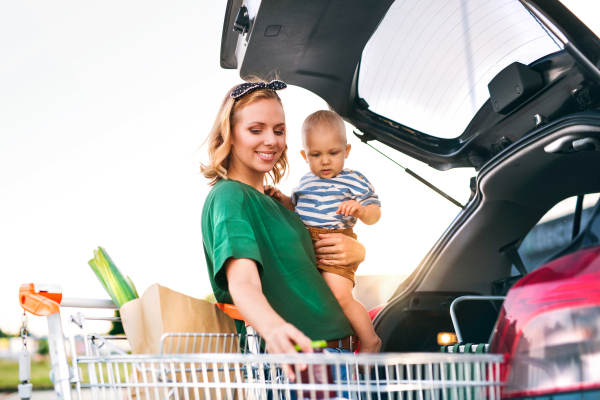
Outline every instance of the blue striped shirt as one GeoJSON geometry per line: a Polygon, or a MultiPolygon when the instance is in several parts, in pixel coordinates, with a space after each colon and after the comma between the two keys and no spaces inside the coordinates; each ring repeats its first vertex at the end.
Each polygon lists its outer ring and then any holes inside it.
{"type": "Polygon", "coordinates": [[[355,226],[357,218],[336,213],[341,203],[352,199],[363,205],[374,204],[382,206],[372,184],[358,171],[344,169],[341,173],[330,179],[323,179],[309,172],[301,178],[299,186],[292,191],[291,199],[295,207],[296,212],[300,217],[305,225],[328,229],[346,229],[355,226]]]}

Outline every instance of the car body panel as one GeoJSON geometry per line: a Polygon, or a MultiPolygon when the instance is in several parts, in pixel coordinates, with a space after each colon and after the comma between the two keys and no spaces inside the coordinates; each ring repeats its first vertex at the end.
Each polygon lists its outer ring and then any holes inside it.
{"type": "MultiPolygon", "coordinates": [[[[329,2],[279,0],[247,1],[251,20],[248,34],[241,35],[228,29],[233,25],[239,0],[229,0],[221,46],[221,65],[226,68],[238,68],[241,77],[255,76],[264,77],[277,75],[287,83],[305,88],[323,98],[329,106],[363,133],[362,140],[378,140],[439,170],[461,167],[473,167],[479,169],[494,156],[537,128],[533,116],[538,113],[544,120],[552,121],[573,113],[591,108],[588,103],[600,102],[598,86],[580,68],[570,55],[564,52],[534,62],[531,68],[542,74],[544,86],[538,93],[506,115],[495,113],[489,101],[484,104],[461,135],[453,139],[442,139],[403,125],[401,121],[393,121],[372,112],[357,96],[357,80],[361,56],[364,47],[393,2],[389,0],[380,2],[346,1],[333,0],[329,2]],[[281,26],[276,36],[265,36],[268,26],[281,26]],[[590,101],[576,98],[582,91],[593,94],[590,101]]],[[[543,11],[593,62],[600,53],[597,37],[558,1],[530,2],[543,11]]]]}

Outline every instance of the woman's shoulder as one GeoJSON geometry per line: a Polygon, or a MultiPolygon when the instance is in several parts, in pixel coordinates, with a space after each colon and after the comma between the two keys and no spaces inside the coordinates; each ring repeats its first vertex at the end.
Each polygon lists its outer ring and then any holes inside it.
{"type": "Polygon", "coordinates": [[[208,194],[205,203],[205,210],[208,206],[211,208],[221,206],[230,205],[233,203],[242,204],[246,196],[246,192],[244,185],[237,181],[228,179],[221,179],[217,181],[208,194]]]}
{"type": "Polygon", "coordinates": [[[235,180],[229,179],[220,179],[214,185],[208,195],[211,197],[219,196],[217,197],[233,197],[231,198],[243,197],[245,192],[244,187],[245,185],[235,180]]]}
{"type": "Polygon", "coordinates": [[[246,209],[245,204],[248,198],[248,194],[245,185],[235,180],[218,180],[208,194],[204,203],[202,214],[202,220],[205,222],[213,220],[215,218],[238,218],[244,213],[243,210],[246,209]]]}

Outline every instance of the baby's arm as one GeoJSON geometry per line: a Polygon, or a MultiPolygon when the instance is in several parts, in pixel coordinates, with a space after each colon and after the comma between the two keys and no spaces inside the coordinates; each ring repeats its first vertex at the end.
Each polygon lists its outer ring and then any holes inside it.
{"type": "Polygon", "coordinates": [[[278,189],[269,185],[265,185],[265,194],[269,195],[277,200],[286,208],[291,211],[295,211],[295,207],[291,200],[291,197],[284,194],[278,189]]]}
{"type": "Polygon", "coordinates": [[[369,204],[364,206],[354,200],[350,200],[342,203],[336,212],[338,214],[343,214],[347,216],[352,216],[357,218],[367,225],[372,225],[378,222],[381,216],[381,209],[379,205],[373,204],[369,204]]]}
{"type": "Polygon", "coordinates": [[[284,194],[280,192],[280,197],[275,197],[276,199],[280,201],[282,205],[284,205],[287,209],[291,211],[295,211],[295,207],[291,200],[291,197],[284,194]]]}

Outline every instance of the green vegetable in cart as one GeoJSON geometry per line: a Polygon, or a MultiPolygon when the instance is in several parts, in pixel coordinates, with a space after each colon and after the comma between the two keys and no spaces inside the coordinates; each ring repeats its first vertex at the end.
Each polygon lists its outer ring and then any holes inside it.
{"type": "MultiPolygon", "coordinates": [[[[311,347],[314,349],[323,348],[327,347],[327,342],[323,340],[318,340],[316,341],[312,341],[311,343],[311,347]]],[[[294,346],[297,351],[301,351],[301,347],[297,344],[294,346]]]]}
{"type": "Polygon", "coordinates": [[[94,258],[88,261],[88,263],[98,278],[113,301],[119,308],[128,301],[135,299],[139,297],[135,286],[130,278],[122,273],[122,271],[117,267],[104,248],[100,247],[94,251],[94,258]]]}

